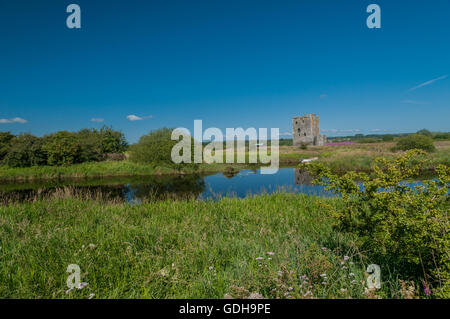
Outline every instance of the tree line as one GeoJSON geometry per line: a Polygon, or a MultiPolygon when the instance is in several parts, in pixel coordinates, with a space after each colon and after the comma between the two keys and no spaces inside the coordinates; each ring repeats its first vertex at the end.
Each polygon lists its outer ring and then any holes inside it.
{"type": "Polygon", "coordinates": [[[41,165],[48,165],[52,166],[67,165],[86,162],[101,161],[110,158],[121,158],[123,153],[127,150],[128,146],[124,135],[122,132],[114,130],[110,127],[105,126],[100,129],[83,129],[76,132],[60,131],[40,137],[27,133],[14,135],[9,132],[0,132],[0,164],[12,167],[27,167],[41,165]]]}

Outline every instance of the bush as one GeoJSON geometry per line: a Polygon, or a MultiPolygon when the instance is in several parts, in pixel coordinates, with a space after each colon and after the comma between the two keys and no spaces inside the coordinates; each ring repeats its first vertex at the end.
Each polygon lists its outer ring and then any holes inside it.
{"type": "Polygon", "coordinates": [[[370,177],[363,173],[349,172],[342,176],[338,176],[332,173],[330,168],[318,163],[313,163],[305,167],[315,178],[314,183],[326,185],[327,190],[332,190],[340,194],[344,205],[337,207],[327,207],[336,219],[336,227],[341,230],[358,234],[363,241],[364,248],[372,252],[374,256],[384,257],[384,261],[395,262],[394,267],[403,265],[407,269],[413,269],[415,275],[423,276],[424,288],[435,287],[434,292],[441,296],[450,297],[450,258],[448,253],[450,248],[450,239],[447,232],[450,226],[448,212],[450,207],[448,194],[450,181],[450,172],[449,167],[441,165],[437,168],[438,178],[434,180],[424,181],[423,185],[412,188],[406,185],[404,181],[418,175],[423,167],[424,161],[412,161],[420,154],[425,152],[418,150],[413,150],[392,161],[385,159],[377,159],[377,163],[374,167],[374,176],[370,177]]]}
{"type": "Polygon", "coordinates": [[[432,139],[433,135],[430,131],[426,129],[421,129],[423,130],[419,130],[419,131],[415,133],[418,134],[430,137],[431,137],[432,139]]]}
{"type": "Polygon", "coordinates": [[[44,144],[42,148],[46,152],[48,159],[47,161],[49,165],[69,165],[82,162],[82,149],[80,144],[79,139],[76,133],[65,131],[61,131],[44,137],[44,144]]]}
{"type": "Polygon", "coordinates": [[[46,161],[46,155],[42,148],[43,140],[30,134],[23,134],[15,137],[11,139],[10,146],[3,160],[3,163],[11,167],[28,167],[38,165],[45,165],[46,161]]]}
{"type": "Polygon", "coordinates": [[[385,142],[389,142],[394,140],[394,136],[390,134],[385,134],[387,135],[383,135],[382,140],[385,142]]]}
{"type": "Polygon", "coordinates": [[[104,159],[106,155],[103,153],[102,140],[100,135],[98,131],[94,129],[83,129],[76,133],[77,135],[77,141],[79,144],[79,154],[76,156],[79,156],[78,160],[79,162],[100,161],[104,159]]]}
{"type": "Polygon", "coordinates": [[[397,143],[397,144],[393,149],[394,151],[399,150],[408,151],[406,150],[418,149],[423,150],[429,152],[433,152],[436,150],[433,141],[433,139],[427,136],[419,134],[413,134],[400,138],[397,143]]]}
{"type": "Polygon", "coordinates": [[[0,132],[0,162],[2,162],[7,153],[11,146],[11,141],[13,140],[14,136],[9,132],[0,132]]]}
{"type": "Polygon", "coordinates": [[[111,127],[103,126],[98,133],[100,137],[101,141],[101,151],[103,154],[114,153],[122,153],[126,151],[128,146],[124,135],[122,132],[113,130],[111,127]]]}
{"type": "MultiPolygon", "coordinates": [[[[185,163],[177,164],[172,161],[171,155],[173,146],[179,142],[171,139],[173,129],[163,128],[149,133],[149,134],[142,136],[137,144],[131,146],[129,150],[130,154],[129,160],[137,163],[150,164],[154,166],[174,167],[179,170],[183,167],[189,166],[194,168],[198,165],[185,163]]],[[[194,145],[193,138],[191,138],[191,146],[192,144],[191,155],[193,159],[193,149],[194,145]]]]}

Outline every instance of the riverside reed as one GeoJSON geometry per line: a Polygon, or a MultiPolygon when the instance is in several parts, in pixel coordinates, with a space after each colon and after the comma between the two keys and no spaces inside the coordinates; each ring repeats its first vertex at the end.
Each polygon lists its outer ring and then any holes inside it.
{"type": "Polygon", "coordinates": [[[359,248],[361,244],[356,236],[335,231],[325,205],[342,206],[339,198],[330,199],[283,193],[242,198],[224,198],[217,201],[169,200],[137,205],[82,198],[67,194],[24,203],[10,203],[0,207],[0,298],[87,298],[93,294],[95,298],[237,298],[259,297],[274,298],[404,298],[417,296],[419,283],[410,281],[388,265],[381,262],[382,289],[375,292],[365,290],[366,267],[374,262],[359,248]],[[66,293],[67,267],[71,263],[81,267],[82,281],[88,283],[87,287],[66,293]]]}

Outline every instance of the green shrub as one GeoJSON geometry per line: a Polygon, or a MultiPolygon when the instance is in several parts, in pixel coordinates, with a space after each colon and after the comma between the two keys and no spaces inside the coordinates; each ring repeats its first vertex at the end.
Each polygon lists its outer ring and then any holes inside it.
{"type": "Polygon", "coordinates": [[[426,129],[421,129],[423,130],[419,130],[419,131],[415,133],[418,134],[426,136],[431,137],[434,135],[430,132],[430,131],[426,129]]]}
{"type": "Polygon", "coordinates": [[[448,231],[450,226],[448,212],[450,207],[448,194],[450,181],[450,168],[441,164],[437,169],[438,179],[425,181],[423,186],[409,187],[404,181],[418,175],[423,167],[424,161],[417,160],[417,155],[425,153],[419,150],[412,150],[392,161],[383,158],[377,159],[373,177],[362,173],[349,172],[342,176],[333,174],[330,168],[320,163],[313,163],[305,167],[315,178],[314,182],[325,185],[327,189],[332,190],[340,194],[344,203],[342,207],[327,207],[336,219],[335,227],[343,231],[357,233],[362,239],[364,243],[364,248],[372,252],[374,256],[382,257],[386,261],[395,262],[394,266],[401,265],[407,269],[412,269],[414,274],[423,276],[424,287],[434,287],[434,292],[438,295],[450,298],[450,259],[449,255],[450,247],[450,239],[448,231]]]}
{"type": "Polygon", "coordinates": [[[84,162],[101,161],[106,157],[103,151],[102,142],[101,136],[97,130],[93,129],[84,129],[77,132],[77,140],[80,146],[79,151],[79,162],[84,162]]]}
{"type": "Polygon", "coordinates": [[[46,155],[42,148],[43,140],[30,134],[23,134],[15,137],[11,139],[10,146],[3,160],[4,164],[11,167],[28,167],[38,165],[45,165],[46,161],[46,155]]]}
{"type": "Polygon", "coordinates": [[[427,136],[420,134],[413,134],[400,138],[397,143],[393,150],[401,150],[405,151],[414,149],[418,149],[423,150],[429,152],[434,152],[436,149],[433,142],[433,139],[427,136]]]}
{"type": "Polygon", "coordinates": [[[382,140],[385,142],[389,142],[394,140],[394,136],[390,134],[385,134],[387,135],[383,135],[382,140]]]}
{"type": "Polygon", "coordinates": [[[307,144],[302,142],[300,145],[300,149],[305,150],[309,147],[308,146],[307,144]]]}
{"type": "Polygon", "coordinates": [[[0,132],[0,163],[2,162],[7,153],[11,146],[11,141],[13,140],[14,136],[9,132],[0,132]]]}
{"type": "Polygon", "coordinates": [[[122,153],[126,151],[128,146],[124,135],[122,132],[113,130],[111,127],[103,126],[98,133],[100,137],[101,141],[101,152],[104,154],[118,153],[122,153]]]}
{"type": "MultiPolygon", "coordinates": [[[[142,136],[137,144],[131,146],[129,150],[130,154],[129,160],[137,163],[148,164],[155,166],[174,167],[179,170],[184,166],[190,165],[186,163],[177,164],[172,161],[171,155],[173,146],[179,142],[171,139],[173,129],[163,128],[150,132],[149,134],[142,136]]],[[[192,137],[191,140],[191,146],[192,144],[191,155],[193,159],[193,149],[194,145],[192,137]]],[[[195,164],[191,164],[191,166],[198,166],[195,164]]]]}
{"type": "Polygon", "coordinates": [[[81,146],[77,134],[71,132],[65,131],[61,131],[44,137],[44,141],[43,150],[46,152],[48,159],[47,161],[49,165],[69,165],[82,162],[82,157],[81,146]]]}

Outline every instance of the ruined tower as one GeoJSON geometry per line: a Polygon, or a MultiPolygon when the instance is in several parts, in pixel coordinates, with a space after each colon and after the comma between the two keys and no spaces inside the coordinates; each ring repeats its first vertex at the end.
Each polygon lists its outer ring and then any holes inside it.
{"type": "Polygon", "coordinates": [[[293,133],[293,145],[298,146],[302,144],[313,145],[321,146],[326,144],[326,136],[319,133],[319,117],[315,114],[309,114],[302,116],[294,117],[292,121],[293,133]]]}

